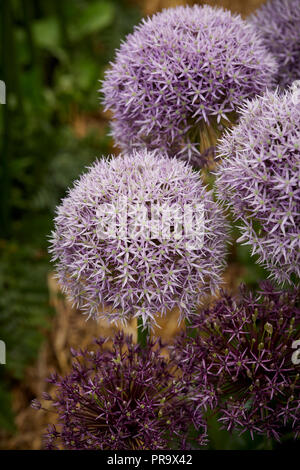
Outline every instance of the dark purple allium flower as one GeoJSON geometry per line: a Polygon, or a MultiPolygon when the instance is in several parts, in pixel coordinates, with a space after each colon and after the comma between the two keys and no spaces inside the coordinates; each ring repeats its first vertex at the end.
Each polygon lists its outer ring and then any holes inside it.
{"type": "Polygon", "coordinates": [[[293,362],[294,342],[300,339],[300,323],[299,290],[278,291],[268,282],[263,282],[260,287],[259,295],[248,294],[243,286],[239,297],[234,298],[224,293],[220,300],[211,308],[203,312],[195,318],[193,326],[198,328],[198,333],[194,338],[180,337],[175,348],[178,363],[181,364],[188,382],[194,377],[194,398],[196,408],[212,408],[220,411],[220,420],[229,431],[236,429],[245,432],[264,434],[278,440],[282,433],[290,429],[296,436],[300,434],[300,385],[299,364],[293,362]]]}
{"type": "Polygon", "coordinates": [[[299,0],[272,0],[264,4],[249,18],[250,22],[255,26],[262,37],[265,46],[274,56],[277,60],[279,65],[279,70],[277,76],[277,81],[280,86],[284,87],[291,84],[295,80],[300,79],[300,4],[299,0]]]}
{"type": "Polygon", "coordinates": [[[185,390],[186,385],[181,382],[179,369],[176,364],[162,355],[161,346],[158,342],[149,344],[145,350],[132,343],[131,339],[120,333],[114,337],[112,349],[107,350],[104,339],[96,340],[97,348],[93,353],[87,351],[73,352],[74,360],[71,373],[64,377],[58,377],[55,373],[49,381],[56,386],[55,396],[50,397],[58,415],[58,425],[49,427],[46,437],[46,448],[51,449],[104,450],[140,450],[178,448],[188,448],[188,435],[190,427],[194,425],[199,432],[201,445],[206,442],[206,427],[200,413],[194,413],[194,406],[187,400],[185,390]]]}
{"type": "Polygon", "coordinates": [[[239,124],[226,134],[220,142],[218,150],[219,156],[225,156],[217,171],[217,185],[219,199],[228,203],[236,217],[242,221],[242,235],[238,241],[243,241],[252,246],[252,252],[259,255],[259,262],[269,269],[273,277],[280,281],[285,280],[290,282],[292,275],[300,275],[300,190],[299,186],[300,164],[300,90],[295,87],[283,94],[268,92],[263,96],[245,104],[242,110],[239,124]]]}
{"type": "Polygon", "coordinates": [[[251,98],[273,84],[273,77],[277,71],[275,60],[266,50],[252,25],[246,23],[240,17],[220,8],[196,5],[165,10],[142,22],[121,46],[111,67],[106,73],[103,88],[105,107],[113,112],[112,133],[117,143],[127,151],[132,147],[146,147],[151,150],[157,148],[167,152],[171,156],[187,159],[192,162],[201,160],[201,153],[213,146],[224,125],[235,119],[235,111],[245,98],[251,98]]]}
{"type": "Polygon", "coordinates": [[[142,317],[144,324],[158,312],[162,314],[178,305],[183,316],[189,314],[191,304],[197,303],[200,297],[218,286],[224,262],[227,226],[220,209],[214,201],[211,192],[206,192],[198,176],[187,163],[159,156],[144,150],[129,156],[121,156],[115,159],[98,161],[76,183],[57,210],[56,229],[53,235],[51,250],[57,265],[58,277],[63,288],[83,311],[94,317],[101,316],[111,320],[127,320],[130,316],[142,317]],[[102,230],[105,220],[109,230],[102,230]],[[110,307],[110,311],[104,311],[104,307],[110,307]]]}

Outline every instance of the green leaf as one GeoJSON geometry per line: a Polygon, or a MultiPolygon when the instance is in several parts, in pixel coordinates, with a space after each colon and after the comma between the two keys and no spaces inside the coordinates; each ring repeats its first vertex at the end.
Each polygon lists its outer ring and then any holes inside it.
{"type": "Polygon", "coordinates": [[[21,88],[25,103],[26,111],[30,109],[31,112],[38,107],[42,107],[44,103],[42,82],[40,70],[38,69],[32,68],[25,71],[21,74],[20,81],[21,88]]]}
{"type": "Polygon", "coordinates": [[[0,384],[0,401],[1,405],[0,410],[0,429],[4,429],[12,433],[15,429],[13,411],[12,413],[11,403],[11,399],[9,391],[6,388],[3,382],[1,383],[0,384]]]}
{"type": "Polygon", "coordinates": [[[266,270],[261,266],[257,263],[258,255],[251,255],[251,248],[247,245],[237,245],[236,250],[237,256],[237,260],[244,268],[244,272],[242,278],[239,282],[243,282],[248,285],[253,287],[257,287],[259,282],[267,278],[268,274],[266,270]]]}
{"type": "Polygon", "coordinates": [[[60,33],[58,21],[55,17],[50,17],[35,21],[33,25],[33,34],[36,45],[42,48],[52,51],[52,52],[56,50],[60,47],[60,33]]]}
{"type": "Polygon", "coordinates": [[[211,415],[207,417],[208,425],[208,429],[209,443],[208,448],[212,450],[245,450],[266,449],[270,448],[271,443],[269,442],[266,444],[264,440],[264,437],[255,435],[253,441],[249,432],[246,432],[241,435],[240,436],[238,430],[231,433],[221,428],[221,426],[217,419],[217,416],[211,415]]]}
{"type": "Polygon", "coordinates": [[[75,23],[71,26],[69,31],[71,39],[76,41],[89,34],[101,31],[102,30],[111,24],[114,18],[115,10],[115,6],[111,3],[107,1],[103,0],[92,3],[84,9],[81,15],[75,23]]]}
{"type": "Polygon", "coordinates": [[[76,82],[76,86],[85,91],[89,90],[93,84],[99,85],[98,80],[98,72],[99,74],[97,63],[90,58],[82,56],[77,58],[72,65],[72,73],[75,78],[76,82]]]}

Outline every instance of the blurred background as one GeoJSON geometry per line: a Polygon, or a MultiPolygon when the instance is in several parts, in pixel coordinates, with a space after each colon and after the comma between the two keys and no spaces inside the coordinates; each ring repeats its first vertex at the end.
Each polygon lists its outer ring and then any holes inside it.
{"type": "MultiPolygon", "coordinates": [[[[1,50],[0,77],[6,84],[6,104],[0,104],[0,193],[0,339],[6,342],[7,354],[6,365],[0,365],[0,449],[39,449],[43,446],[41,437],[47,423],[52,421],[52,417],[29,408],[30,401],[48,389],[45,380],[54,369],[64,374],[69,368],[69,350],[71,346],[77,348],[90,344],[95,334],[108,335],[115,329],[103,322],[96,324],[92,321],[86,323],[81,314],[72,308],[60,291],[53,276],[47,249],[47,239],[53,227],[54,210],[70,184],[94,159],[117,151],[108,135],[109,127],[108,117],[101,109],[99,89],[104,72],[121,41],[145,15],[149,15],[168,7],[206,3],[210,5],[222,6],[246,16],[261,4],[264,0],[209,0],[203,2],[167,0],[0,0],[1,50]]],[[[227,287],[233,292],[241,280],[253,285],[266,274],[251,262],[247,248],[233,245],[225,278],[227,287]]],[[[251,443],[247,436],[243,438],[232,438],[225,433],[216,432],[212,437],[212,447],[221,449],[258,447],[260,443],[251,443]]],[[[162,322],[164,338],[169,341],[178,329],[176,310],[162,322]]],[[[128,331],[135,334],[135,324],[128,326],[128,331]]]]}

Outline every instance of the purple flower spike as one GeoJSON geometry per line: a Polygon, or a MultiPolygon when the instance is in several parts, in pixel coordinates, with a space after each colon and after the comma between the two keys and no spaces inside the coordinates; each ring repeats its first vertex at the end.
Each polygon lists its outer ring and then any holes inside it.
{"type": "Polygon", "coordinates": [[[97,341],[97,350],[93,353],[86,351],[78,352],[72,366],[72,372],[64,377],[53,376],[49,381],[56,386],[56,392],[52,400],[58,416],[58,423],[56,427],[50,426],[45,440],[47,449],[86,450],[148,450],[178,448],[188,448],[188,429],[193,423],[199,434],[198,444],[206,444],[206,425],[200,413],[195,414],[193,404],[186,399],[185,385],[180,378],[180,372],[175,363],[161,355],[161,346],[157,343],[151,343],[145,350],[133,344],[131,339],[120,333],[113,340],[113,346],[111,350],[104,349],[103,340],[97,341]]]}
{"type": "Polygon", "coordinates": [[[296,437],[300,435],[300,380],[299,359],[295,358],[295,347],[300,346],[300,322],[299,291],[295,290],[285,291],[275,290],[269,282],[263,282],[260,287],[259,296],[248,293],[241,287],[240,296],[235,298],[225,294],[211,309],[203,312],[195,318],[193,325],[199,333],[193,338],[188,338],[183,335],[179,338],[174,350],[175,355],[184,372],[188,385],[194,377],[194,393],[195,409],[212,408],[219,411],[220,421],[228,431],[238,430],[242,432],[249,431],[251,435],[260,434],[279,440],[282,434],[291,431],[296,437]]]}
{"type": "Polygon", "coordinates": [[[212,154],[216,138],[228,123],[235,120],[235,111],[244,99],[253,97],[273,85],[273,78],[278,70],[275,60],[265,48],[252,25],[248,24],[238,16],[219,8],[196,5],[169,9],[144,20],[126,40],[121,46],[111,67],[107,72],[103,85],[104,101],[105,107],[113,112],[112,133],[117,144],[127,151],[132,147],[159,149],[173,156],[202,164],[206,163],[205,150],[212,154]]]}
{"type": "Polygon", "coordinates": [[[57,210],[56,227],[52,240],[51,251],[57,264],[58,278],[63,288],[71,297],[78,307],[90,316],[125,321],[134,316],[142,316],[144,324],[149,320],[154,320],[158,311],[162,314],[178,305],[183,316],[189,314],[191,306],[198,302],[201,296],[217,288],[224,264],[226,237],[228,229],[221,210],[213,200],[212,194],[203,187],[198,175],[187,163],[159,156],[144,150],[129,156],[125,155],[111,160],[99,160],[76,183],[57,210]],[[104,307],[110,307],[110,311],[104,311],[104,307]]]}
{"type": "Polygon", "coordinates": [[[279,69],[277,77],[278,84],[283,87],[291,85],[294,80],[300,79],[300,4],[299,0],[271,0],[261,6],[249,19],[261,35],[266,47],[274,56],[277,60],[279,65],[279,69]]]}
{"type": "Polygon", "coordinates": [[[217,171],[217,183],[219,199],[227,202],[236,216],[243,222],[241,229],[242,235],[238,241],[244,242],[252,246],[252,254],[259,254],[258,262],[264,265],[278,281],[292,281],[291,275],[300,277],[300,190],[299,186],[300,164],[300,88],[294,87],[283,94],[268,92],[264,96],[247,103],[242,110],[239,124],[220,141],[218,154],[225,157],[217,171]]]}

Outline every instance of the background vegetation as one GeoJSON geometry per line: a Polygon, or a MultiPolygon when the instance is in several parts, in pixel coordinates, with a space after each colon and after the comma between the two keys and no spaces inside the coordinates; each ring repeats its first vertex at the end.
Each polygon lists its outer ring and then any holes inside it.
{"type": "Polygon", "coordinates": [[[111,142],[107,135],[107,123],[99,111],[99,82],[107,65],[120,41],[140,18],[140,10],[119,0],[74,0],[70,1],[22,0],[1,0],[1,59],[0,78],[5,81],[7,89],[7,104],[1,106],[0,219],[0,337],[5,341],[7,348],[7,366],[0,368],[0,427],[13,430],[13,416],[10,406],[10,386],[24,377],[25,367],[36,359],[45,329],[49,328],[51,311],[48,299],[47,274],[50,269],[47,251],[47,237],[51,231],[54,209],[70,184],[96,157],[111,152],[111,142]]]}

